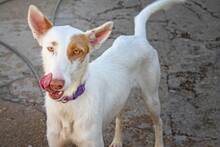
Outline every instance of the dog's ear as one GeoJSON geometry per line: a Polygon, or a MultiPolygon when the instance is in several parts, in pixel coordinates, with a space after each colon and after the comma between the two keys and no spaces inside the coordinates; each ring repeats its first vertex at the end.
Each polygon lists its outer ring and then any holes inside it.
{"type": "Polygon", "coordinates": [[[31,30],[33,34],[34,38],[36,38],[38,41],[41,46],[41,38],[53,25],[48,19],[47,17],[43,15],[43,14],[36,6],[32,5],[29,6],[28,15],[28,23],[31,30]]]}
{"type": "Polygon", "coordinates": [[[107,22],[100,26],[91,30],[87,31],[86,34],[88,36],[90,44],[92,47],[93,48],[99,48],[102,43],[108,38],[112,31],[113,26],[113,22],[109,21],[110,22],[107,22]]]}

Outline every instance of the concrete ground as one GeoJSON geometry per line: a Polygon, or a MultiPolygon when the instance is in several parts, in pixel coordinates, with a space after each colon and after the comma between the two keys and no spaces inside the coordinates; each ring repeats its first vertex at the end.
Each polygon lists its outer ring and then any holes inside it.
{"type": "MultiPolygon", "coordinates": [[[[166,147],[217,147],[220,143],[220,98],[219,100],[220,91],[220,0],[188,0],[186,4],[181,5],[177,5],[166,11],[161,11],[151,17],[150,21],[147,26],[149,38],[153,46],[158,50],[162,72],[160,88],[160,97],[162,109],[162,117],[164,125],[164,139],[166,147]]],[[[41,95],[36,82],[26,64],[13,53],[0,46],[0,147],[47,147],[45,135],[45,117],[43,103],[44,99],[41,95]]],[[[92,56],[93,60],[102,53],[106,48],[110,46],[115,38],[122,34],[133,34],[133,18],[141,9],[153,0],[63,0],[59,9],[56,20],[56,24],[60,25],[69,24],[84,30],[97,26],[109,20],[113,20],[115,24],[114,30],[110,38],[99,51],[95,52],[92,56]]],[[[0,5],[0,40],[5,42],[16,48],[31,61],[38,73],[42,76],[42,67],[40,53],[40,48],[37,43],[33,38],[27,24],[26,20],[28,5],[33,3],[37,6],[46,14],[51,18],[56,2],[55,0],[12,0],[8,2],[0,5]]],[[[153,147],[154,137],[152,123],[144,106],[139,90],[134,90],[130,96],[127,104],[124,110],[124,125],[123,138],[125,147],[153,147]]],[[[104,132],[106,146],[110,144],[113,134],[114,122],[104,132]]]]}

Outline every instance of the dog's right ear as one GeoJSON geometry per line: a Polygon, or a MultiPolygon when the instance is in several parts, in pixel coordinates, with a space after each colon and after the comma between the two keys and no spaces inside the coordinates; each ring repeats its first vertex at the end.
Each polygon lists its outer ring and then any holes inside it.
{"type": "Polygon", "coordinates": [[[34,37],[34,39],[35,37],[40,45],[41,45],[41,39],[44,34],[51,28],[52,28],[53,25],[49,19],[45,16],[43,14],[36,6],[32,5],[29,6],[28,15],[28,24],[31,30],[34,37]]]}

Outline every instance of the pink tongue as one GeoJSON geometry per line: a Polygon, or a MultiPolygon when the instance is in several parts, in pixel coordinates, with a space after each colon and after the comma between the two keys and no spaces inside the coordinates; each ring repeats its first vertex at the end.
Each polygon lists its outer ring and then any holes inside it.
{"type": "Polygon", "coordinates": [[[47,86],[48,88],[52,79],[52,73],[50,73],[48,74],[43,76],[39,81],[39,83],[42,88],[43,89],[47,89],[47,86]]]}

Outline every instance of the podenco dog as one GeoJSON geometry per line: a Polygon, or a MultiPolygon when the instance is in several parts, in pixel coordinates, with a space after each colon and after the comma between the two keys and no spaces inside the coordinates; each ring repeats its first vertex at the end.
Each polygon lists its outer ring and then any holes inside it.
{"type": "Polygon", "coordinates": [[[141,11],[135,18],[135,31],[134,35],[126,36],[120,36],[114,41],[113,45],[94,61],[89,64],[90,53],[99,48],[102,43],[108,38],[112,30],[113,22],[108,22],[94,29],[84,32],[76,28],[69,26],[54,26],[35,6],[31,5],[28,12],[28,22],[34,36],[42,48],[43,65],[45,74],[40,81],[41,86],[46,92],[46,97],[45,101],[47,116],[47,134],[48,142],[50,147],[60,147],[69,141],[80,147],[104,147],[102,131],[105,124],[108,123],[116,116],[116,122],[115,135],[111,147],[122,147],[122,127],[120,113],[127,100],[131,89],[136,86],[140,87],[143,93],[143,97],[153,122],[155,131],[155,147],[163,147],[163,143],[162,122],[160,116],[160,104],[158,94],[158,90],[160,78],[160,67],[157,52],[149,43],[146,36],[145,23],[152,14],[171,5],[184,0],[160,0],[151,4],[141,11]]]}

